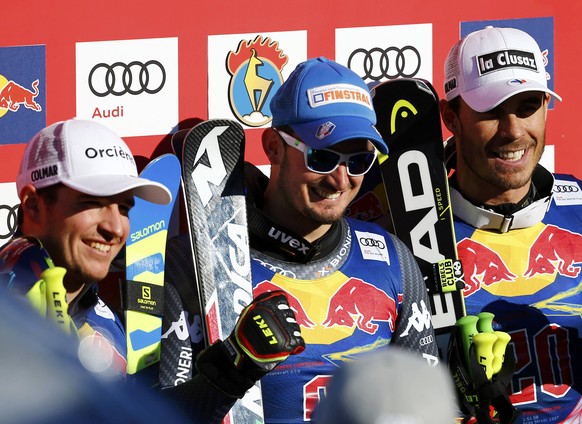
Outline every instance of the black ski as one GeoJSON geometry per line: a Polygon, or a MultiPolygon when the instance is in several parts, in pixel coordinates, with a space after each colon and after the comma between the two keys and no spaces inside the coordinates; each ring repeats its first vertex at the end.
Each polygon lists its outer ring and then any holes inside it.
{"type": "Polygon", "coordinates": [[[458,259],[446,168],[445,164],[438,95],[430,83],[424,80],[402,78],[381,83],[372,89],[373,102],[377,117],[377,128],[388,145],[389,153],[380,157],[380,171],[386,192],[394,232],[410,249],[417,260],[430,294],[432,317],[441,357],[445,359],[449,335],[457,320],[466,314],[462,290],[464,284],[461,264],[458,259]]]}
{"type": "MultiPolygon", "coordinates": [[[[245,136],[243,128],[237,123],[229,120],[209,120],[194,126],[184,137],[182,156],[183,183],[197,288],[203,319],[202,327],[206,344],[210,345],[219,339],[224,340],[232,331],[242,309],[252,301],[251,261],[249,248],[243,171],[244,167],[245,136]]],[[[260,386],[258,382],[244,398],[237,402],[224,421],[235,424],[263,422],[262,400],[260,386]]]]}

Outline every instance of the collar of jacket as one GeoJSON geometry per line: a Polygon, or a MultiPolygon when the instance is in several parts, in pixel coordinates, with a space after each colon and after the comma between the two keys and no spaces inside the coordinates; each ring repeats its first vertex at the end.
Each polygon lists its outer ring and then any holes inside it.
{"type": "Polygon", "coordinates": [[[502,233],[508,232],[513,229],[528,228],[542,221],[551,203],[554,178],[552,174],[541,166],[538,166],[534,172],[532,179],[532,183],[536,186],[541,198],[533,202],[516,212],[510,215],[503,215],[474,204],[463,197],[463,195],[456,189],[451,187],[450,191],[453,214],[457,217],[478,229],[497,230],[502,233]]]}

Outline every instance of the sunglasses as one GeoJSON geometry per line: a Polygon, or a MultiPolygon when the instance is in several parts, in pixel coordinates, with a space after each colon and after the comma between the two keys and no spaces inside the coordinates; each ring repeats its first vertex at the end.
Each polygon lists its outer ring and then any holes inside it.
{"type": "Polygon", "coordinates": [[[304,153],[305,165],[310,171],[322,174],[328,174],[334,172],[342,162],[346,164],[348,176],[361,176],[365,174],[370,170],[376,159],[377,155],[377,150],[351,153],[342,153],[326,149],[313,149],[300,140],[297,139],[282,131],[278,130],[277,131],[286,144],[304,153]]]}

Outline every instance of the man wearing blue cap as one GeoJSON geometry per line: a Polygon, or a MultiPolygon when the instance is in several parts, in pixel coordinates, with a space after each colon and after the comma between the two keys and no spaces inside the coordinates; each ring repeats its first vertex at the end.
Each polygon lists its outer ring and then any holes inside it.
{"type": "Polygon", "coordinates": [[[254,297],[266,291],[284,290],[300,327],[306,347],[302,353],[292,356],[261,379],[266,422],[303,422],[309,419],[330,377],[343,362],[393,344],[415,351],[431,362],[438,362],[425,285],[412,254],[400,241],[376,224],[345,218],[346,208],[359,192],[364,176],[376,161],[377,151],[387,153],[387,146],[375,128],[376,120],[369,91],[363,80],[351,70],[321,56],[301,63],[274,95],[270,107],[273,116],[272,127],[264,131],[262,139],[263,148],[271,164],[270,177],[262,193],[254,193],[255,206],[249,209],[254,297]],[[252,225],[257,221],[264,225],[252,225]]]}
{"type": "MultiPolygon", "coordinates": [[[[413,256],[403,243],[377,225],[345,218],[346,208],[358,193],[364,177],[376,160],[378,150],[386,154],[388,148],[374,126],[376,120],[369,91],[362,79],[349,69],[325,58],[317,58],[301,63],[274,95],[270,107],[273,117],[272,128],[265,129],[262,139],[263,148],[271,164],[270,179],[247,163],[248,214],[254,301],[250,308],[258,308],[278,321],[277,338],[288,341],[267,355],[255,355],[261,345],[259,336],[236,334],[245,331],[244,320],[224,342],[219,341],[199,355],[196,364],[196,370],[218,389],[216,396],[226,396],[223,407],[217,407],[216,397],[207,392],[208,401],[201,405],[189,404],[189,413],[204,422],[213,422],[230,399],[241,398],[257,379],[261,380],[265,422],[300,423],[311,420],[312,413],[332,375],[343,362],[393,344],[415,351],[432,364],[438,362],[425,285],[413,256]],[[280,319],[284,307],[290,308],[284,319],[280,319]]],[[[172,241],[169,248],[177,251],[187,249],[189,241],[182,237],[172,241]]],[[[172,279],[168,282],[178,287],[184,278],[172,279]]],[[[200,314],[197,310],[187,310],[188,316],[200,314]]],[[[196,383],[196,376],[183,390],[196,383]]],[[[168,253],[170,262],[175,255],[168,253]]]]}

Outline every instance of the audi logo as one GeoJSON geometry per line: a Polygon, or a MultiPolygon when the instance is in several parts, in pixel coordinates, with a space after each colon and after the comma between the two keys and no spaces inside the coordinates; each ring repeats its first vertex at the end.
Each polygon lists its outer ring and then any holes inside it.
{"type": "Polygon", "coordinates": [[[162,64],[156,60],[151,60],[144,63],[137,61],[133,61],[128,64],[120,62],[116,62],[111,65],[100,63],[94,66],[91,70],[88,77],[89,88],[94,95],[98,97],[104,97],[108,95],[120,96],[125,94],[138,95],[142,93],[156,94],[164,87],[166,79],[166,71],[162,64]]]}
{"type": "Polygon", "coordinates": [[[17,227],[17,218],[18,204],[13,206],[7,205],[0,205],[0,222],[5,221],[6,225],[5,230],[3,227],[0,233],[0,240],[6,240],[11,238],[15,232],[17,227]]]}
{"type": "Polygon", "coordinates": [[[553,191],[557,193],[576,192],[580,191],[579,187],[576,185],[554,185],[553,190],[553,191]]]}
{"type": "Polygon", "coordinates": [[[408,45],[401,48],[392,46],[385,49],[377,47],[367,50],[363,48],[359,48],[353,51],[349,57],[347,66],[363,78],[378,81],[383,78],[394,79],[401,77],[412,78],[419,72],[421,65],[421,57],[419,51],[413,46],[408,45]]]}
{"type": "Polygon", "coordinates": [[[420,346],[425,346],[433,342],[433,338],[432,335],[431,335],[421,338],[419,342],[420,346]]]}
{"type": "Polygon", "coordinates": [[[359,238],[359,243],[364,246],[378,247],[379,249],[383,249],[386,247],[384,243],[380,240],[372,238],[367,238],[361,237],[363,238],[359,238]]]}

